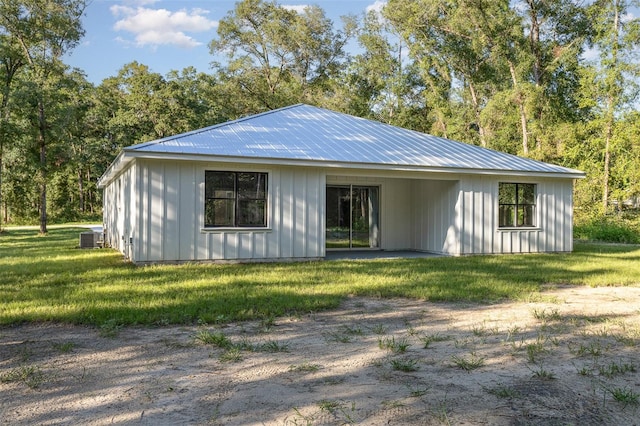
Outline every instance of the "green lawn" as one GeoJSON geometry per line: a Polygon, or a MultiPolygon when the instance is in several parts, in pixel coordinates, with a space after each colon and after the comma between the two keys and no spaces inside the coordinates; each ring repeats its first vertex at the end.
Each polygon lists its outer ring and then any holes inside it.
{"type": "Polygon", "coordinates": [[[577,243],[575,253],[390,260],[219,265],[211,264],[195,264],[136,267],[122,261],[121,254],[109,249],[77,250],[80,228],[51,229],[47,236],[41,237],[33,230],[8,230],[0,235],[0,324],[40,321],[54,321],[87,324],[176,324],[208,323],[305,313],[335,307],[347,296],[406,297],[437,301],[493,302],[506,299],[520,300],[535,297],[543,284],[563,284],[599,286],[640,285],[640,246],[577,243]]]}

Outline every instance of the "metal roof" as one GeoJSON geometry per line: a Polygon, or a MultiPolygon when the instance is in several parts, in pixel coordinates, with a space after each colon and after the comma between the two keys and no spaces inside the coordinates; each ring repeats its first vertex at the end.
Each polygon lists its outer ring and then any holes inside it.
{"type": "Polygon", "coordinates": [[[406,166],[414,168],[440,171],[444,169],[454,171],[494,171],[570,175],[565,177],[583,177],[582,172],[435,136],[308,105],[299,104],[182,134],[124,148],[124,155],[130,154],[137,157],[144,157],[151,154],[212,156],[251,159],[268,159],[272,162],[291,161],[369,165],[373,168],[389,166],[406,166]]]}

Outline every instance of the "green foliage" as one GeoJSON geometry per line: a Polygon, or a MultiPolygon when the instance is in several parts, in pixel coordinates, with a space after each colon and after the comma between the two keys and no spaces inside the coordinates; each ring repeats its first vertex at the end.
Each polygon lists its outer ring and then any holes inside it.
{"type": "Polygon", "coordinates": [[[576,215],[576,222],[574,228],[574,238],[591,241],[600,241],[614,243],[621,243],[636,244],[640,243],[640,214],[636,213],[629,213],[622,215],[615,214],[609,215],[605,215],[595,214],[591,216],[584,217],[580,215],[576,215]]]}
{"type": "Polygon", "coordinates": [[[329,19],[321,7],[313,5],[299,12],[267,0],[241,0],[222,19],[209,50],[224,60],[214,64],[212,74],[199,73],[191,66],[162,76],[134,60],[96,86],[63,63],[64,55],[79,43],[84,32],[79,18],[87,4],[86,0],[50,0],[43,9],[41,0],[23,0],[0,3],[0,209],[11,224],[37,223],[40,218],[57,223],[99,217],[103,200],[95,182],[123,147],[295,103],[302,102],[558,164],[586,171],[587,177],[576,182],[574,199],[577,209],[576,232],[580,238],[630,242],[637,241],[637,222],[579,218],[596,207],[600,215],[640,195],[640,114],[637,110],[640,19],[627,12],[633,1],[607,1],[580,3],[559,0],[520,2],[462,2],[389,0],[381,12],[370,11],[359,20],[345,16],[340,24],[329,19]],[[350,53],[347,47],[357,36],[358,50],[350,53]],[[597,56],[584,54],[586,49],[594,47],[597,56]]]}
{"type": "Polygon", "coordinates": [[[398,371],[407,372],[411,372],[419,370],[418,361],[413,359],[394,359],[390,361],[393,369],[398,371]]]}
{"type": "Polygon", "coordinates": [[[25,384],[31,389],[38,389],[42,383],[45,382],[46,378],[44,374],[40,368],[36,366],[23,366],[8,371],[0,376],[0,383],[12,383],[16,382],[25,384]]]}

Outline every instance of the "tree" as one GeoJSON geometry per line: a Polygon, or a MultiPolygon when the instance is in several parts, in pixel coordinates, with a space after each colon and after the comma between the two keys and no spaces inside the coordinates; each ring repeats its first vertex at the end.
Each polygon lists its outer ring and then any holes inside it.
{"type": "Polygon", "coordinates": [[[352,19],[345,20],[344,30],[334,31],[332,22],[318,6],[308,6],[300,13],[275,3],[261,0],[243,0],[219,23],[218,38],[210,42],[210,53],[225,55],[228,61],[227,65],[216,64],[220,84],[225,85],[227,94],[234,97],[239,115],[272,109],[303,101],[311,101],[324,91],[324,87],[341,70],[345,44],[352,36],[356,25],[352,19]]]}
{"type": "MultiPolygon", "coordinates": [[[[588,8],[594,31],[591,44],[598,53],[598,60],[585,69],[582,76],[581,98],[583,105],[591,108],[594,114],[594,122],[600,130],[595,140],[602,142],[602,188],[601,205],[604,212],[609,210],[611,186],[611,170],[617,148],[617,122],[621,116],[631,108],[638,96],[637,79],[640,75],[639,61],[640,49],[640,18],[628,18],[630,3],[625,0],[598,0],[588,8]]],[[[624,200],[617,200],[619,205],[624,200]]]]}
{"type": "Polygon", "coordinates": [[[35,91],[37,106],[37,116],[38,132],[35,138],[39,151],[39,171],[38,176],[40,191],[40,233],[45,234],[47,230],[47,164],[48,122],[45,97],[56,73],[60,74],[64,68],[60,62],[60,58],[71,49],[75,47],[84,33],[80,20],[86,6],[86,0],[22,0],[10,2],[1,2],[0,7],[0,30],[12,37],[21,48],[23,60],[28,68],[35,91]]]}
{"type": "Polygon", "coordinates": [[[468,137],[462,137],[470,142],[477,138],[479,145],[488,146],[485,126],[481,118],[481,113],[495,87],[500,81],[500,70],[493,51],[492,43],[501,38],[490,31],[483,15],[485,6],[480,2],[456,2],[452,3],[439,0],[423,0],[410,2],[405,0],[391,0],[383,10],[383,14],[403,36],[412,56],[422,71],[422,76],[432,93],[431,99],[432,107],[438,112],[436,122],[442,135],[452,137],[456,133],[464,133],[468,137]],[[468,129],[454,130],[446,122],[452,123],[455,115],[463,115],[466,105],[470,105],[471,117],[467,124],[468,129]],[[473,136],[467,130],[474,130],[477,135],[473,136]],[[456,97],[465,101],[456,103],[456,97]]]}
{"type": "MultiPolygon", "coordinates": [[[[13,38],[5,34],[0,34],[0,75],[2,79],[2,87],[0,103],[0,211],[3,207],[3,182],[4,164],[3,159],[4,155],[5,141],[9,140],[13,137],[12,124],[10,118],[10,100],[14,84],[15,77],[19,70],[23,67],[24,63],[18,47],[13,38]]],[[[0,231],[2,231],[3,218],[6,222],[6,203],[4,210],[5,214],[0,216],[0,231]]]]}

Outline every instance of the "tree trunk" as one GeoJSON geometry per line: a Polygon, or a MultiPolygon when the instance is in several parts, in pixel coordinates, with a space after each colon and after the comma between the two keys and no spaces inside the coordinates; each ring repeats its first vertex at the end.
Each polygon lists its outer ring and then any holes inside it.
{"type": "MultiPolygon", "coordinates": [[[[609,86],[608,89],[605,131],[605,146],[603,172],[603,193],[602,200],[603,210],[606,212],[608,208],[610,187],[609,188],[610,174],[611,150],[611,142],[613,138],[616,105],[619,98],[615,81],[617,79],[608,77],[608,82],[609,86]]],[[[611,54],[611,65],[614,69],[609,72],[617,73],[618,59],[620,25],[619,18],[619,2],[616,0],[613,4],[614,13],[612,39],[611,54]]],[[[622,199],[617,201],[621,203],[622,199]]]]}
{"type": "Polygon", "coordinates": [[[527,119],[526,112],[524,106],[523,94],[519,90],[515,68],[513,61],[508,61],[510,71],[512,79],[513,87],[516,94],[516,98],[515,100],[518,106],[519,110],[521,124],[522,136],[522,141],[523,153],[526,157],[529,153],[528,130],[527,123],[527,119]]]}
{"type": "Polygon", "coordinates": [[[473,84],[469,81],[469,89],[471,94],[474,110],[474,112],[478,128],[481,145],[483,147],[487,147],[485,131],[480,119],[480,113],[479,104],[476,92],[473,84]]]}
{"type": "Polygon", "coordinates": [[[39,132],[38,140],[40,156],[40,166],[39,170],[40,184],[40,234],[47,234],[47,208],[46,204],[47,200],[47,196],[46,149],[46,127],[44,105],[44,100],[40,97],[38,104],[39,132]]]}
{"type": "Polygon", "coordinates": [[[603,183],[603,192],[602,199],[603,211],[606,212],[608,208],[609,200],[609,187],[610,167],[611,155],[610,151],[610,147],[613,131],[612,115],[610,118],[607,118],[605,133],[605,145],[604,160],[603,183]]]}
{"type": "MultiPolygon", "coordinates": [[[[3,163],[4,140],[8,132],[7,132],[5,127],[9,121],[9,99],[13,78],[18,70],[23,64],[21,60],[16,60],[12,58],[6,58],[4,61],[5,73],[4,84],[2,96],[2,102],[0,106],[0,209],[3,204],[2,189],[3,163]]],[[[4,215],[4,223],[7,223],[7,208],[5,202],[4,215]]],[[[3,221],[0,219],[0,232],[3,226],[3,221]]]]}
{"type": "Polygon", "coordinates": [[[82,170],[81,166],[78,166],[77,175],[78,181],[79,203],[79,209],[83,214],[85,211],[84,188],[82,172],[82,170]]]}

